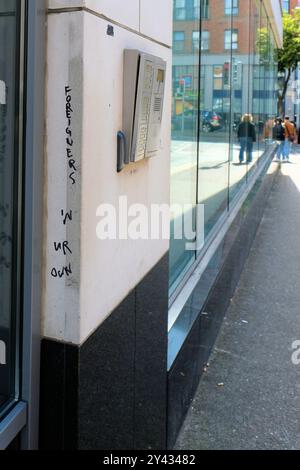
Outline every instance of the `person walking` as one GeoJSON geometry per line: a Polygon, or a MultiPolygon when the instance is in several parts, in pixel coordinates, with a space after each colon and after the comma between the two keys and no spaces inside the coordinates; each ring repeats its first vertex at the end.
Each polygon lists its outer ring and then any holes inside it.
{"type": "Polygon", "coordinates": [[[244,160],[244,156],[245,150],[247,155],[247,163],[251,163],[252,161],[253,143],[256,142],[256,133],[255,126],[252,121],[253,121],[252,114],[244,114],[241,122],[238,127],[237,134],[240,144],[239,161],[240,165],[244,160]]]}
{"type": "Polygon", "coordinates": [[[285,137],[285,128],[283,127],[282,120],[281,118],[277,118],[275,121],[272,134],[273,134],[273,139],[277,142],[277,146],[276,155],[277,160],[281,161],[281,156],[283,160],[284,159],[284,155],[285,137]]]}
{"type": "Polygon", "coordinates": [[[285,138],[285,143],[284,147],[283,160],[289,161],[290,151],[291,153],[292,144],[294,141],[296,136],[295,129],[294,125],[290,122],[289,117],[290,116],[285,116],[284,120],[285,138]]]}

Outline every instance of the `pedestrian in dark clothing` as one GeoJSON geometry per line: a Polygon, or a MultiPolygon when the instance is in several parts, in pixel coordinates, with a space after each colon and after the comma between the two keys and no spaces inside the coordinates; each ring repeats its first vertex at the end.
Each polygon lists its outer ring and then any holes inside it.
{"type": "Polygon", "coordinates": [[[247,163],[251,163],[252,159],[253,143],[256,142],[256,133],[255,126],[252,121],[253,121],[252,115],[248,114],[244,114],[242,118],[242,122],[239,124],[237,133],[240,145],[239,162],[242,163],[244,159],[244,153],[246,150],[247,158],[247,163]]]}
{"type": "Polygon", "coordinates": [[[282,123],[282,119],[281,118],[277,118],[273,127],[273,139],[276,140],[277,144],[276,156],[279,161],[281,161],[281,156],[283,160],[284,158],[285,138],[285,130],[282,123]]]}

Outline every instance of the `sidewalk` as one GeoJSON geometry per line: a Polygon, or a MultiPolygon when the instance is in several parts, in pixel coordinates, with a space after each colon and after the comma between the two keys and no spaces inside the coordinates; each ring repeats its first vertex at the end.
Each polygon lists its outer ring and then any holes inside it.
{"type": "Polygon", "coordinates": [[[200,449],[300,449],[300,365],[294,365],[291,360],[293,340],[300,340],[300,153],[291,155],[291,163],[283,163],[273,188],[263,218],[237,289],[227,313],[209,362],[209,366],[203,375],[193,402],[178,438],[175,449],[195,450],[200,449]]]}

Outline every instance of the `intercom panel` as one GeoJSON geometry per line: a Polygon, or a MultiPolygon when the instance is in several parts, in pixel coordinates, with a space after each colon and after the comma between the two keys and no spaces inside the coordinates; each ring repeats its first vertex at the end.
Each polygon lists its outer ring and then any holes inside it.
{"type": "Polygon", "coordinates": [[[161,125],[163,107],[165,83],[166,67],[166,62],[161,58],[135,50],[128,49],[124,51],[124,78],[123,101],[123,129],[126,140],[126,152],[125,163],[135,162],[147,157],[155,156],[159,149],[161,125]]]}

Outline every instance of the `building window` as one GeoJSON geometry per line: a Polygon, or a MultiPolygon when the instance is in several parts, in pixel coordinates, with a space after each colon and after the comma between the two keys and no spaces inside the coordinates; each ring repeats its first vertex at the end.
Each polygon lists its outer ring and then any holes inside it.
{"type": "Polygon", "coordinates": [[[216,90],[222,90],[223,86],[223,69],[222,65],[215,65],[213,68],[213,89],[216,90]]]}
{"type": "Polygon", "coordinates": [[[194,0],[194,19],[199,19],[200,17],[200,0],[194,0]]]}
{"type": "Polygon", "coordinates": [[[184,50],[185,33],[181,31],[175,31],[173,34],[173,47],[175,52],[183,52],[184,50]]]}
{"type": "Polygon", "coordinates": [[[193,50],[198,50],[199,48],[199,43],[200,35],[199,31],[193,31],[192,34],[192,40],[193,46],[193,50]]]}
{"type": "Polygon", "coordinates": [[[282,0],[282,7],[284,12],[289,13],[290,11],[290,1],[288,0],[282,0]]]}
{"type": "MultiPolygon", "coordinates": [[[[201,34],[201,50],[209,50],[210,32],[208,31],[202,31],[201,34]]],[[[199,50],[200,40],[200,35],[199,31],[193,31],[192,36],[193,50],[199,50]]]]}
{"type": "Polygon", "coordinates": [[[201,36],[201,50],[209,50],[210,44],[209,45],[210,39],[210,32],[208,31],[202,31],[201,36]]]}
{"type": "Polygon", "coordinates": [[[224,49],[227,50],[234,49],[232,50],[237,50],[238,48],[238,30],[234,29],[235,30],[225,30],[224,35],[224,49]]]}
{"type": "Polygon", "coordinates": [[[239,11],[238,4],[238,0],[225,0],[224,5],[225,15],[238,15],[239,11]]]}
{"type": "Polygon", "coordinates": [[[175,0],[174,9],[174,19],[177,20],[185,20],[186,18],[186,0],[175,0]]]}
{"type": "Polygon", "coordinates": [[[202,19],[208,19],[209,17],[209,0],[202,0],[201,9],[201,15],[202,19]]]}

